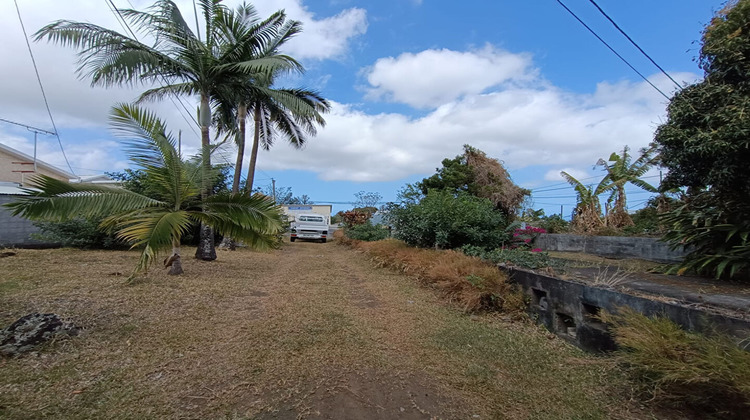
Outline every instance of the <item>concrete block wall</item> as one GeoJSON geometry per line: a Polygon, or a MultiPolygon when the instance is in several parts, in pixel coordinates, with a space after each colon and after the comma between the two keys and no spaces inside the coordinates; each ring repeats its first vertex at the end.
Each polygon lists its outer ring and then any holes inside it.
{"type": "Polygon", "coordinates": [[[616,346],[609,332],[609,326],[599,321],[596,316],[603,311],[617,313],[623,306],[645,315],[666,317],[687,330],[703,332],[711,332],[715,330],[743,339],[750,335],[750,319],[735,318],[716,313],[697,307],[632,295],[619,291],[564,280],[525,270],[510,268],[500,268],[507,272],[515,283],[519,284],[529,300],[528,312],[538,323],[543,325],[550,331],[587,351],[607,351],[614,350],[616,346]]]}
{"type": "Polygon", "coordinates": [[[21,217],[13,216],[9,210],[2,205],[8,203],[15,201],[18,196],[10,195],[0,195],[0,247],[39,247],[54,246],[55,244],[30,238],[32,233],[38,233],[40,230],[30,221],[21,217]]]}
{"type": "Polygon", "coordinates": [[[578,252],[582,252],[606,257],[621,258],[636,258],[665,263],[672,263],[681,261],[686,253],[679,250],[671,250],[668,245],[657,238],[602,236],[590,236],[566,234],[541,234],[535,241],[535,245],[545,251],[578,252]]]}

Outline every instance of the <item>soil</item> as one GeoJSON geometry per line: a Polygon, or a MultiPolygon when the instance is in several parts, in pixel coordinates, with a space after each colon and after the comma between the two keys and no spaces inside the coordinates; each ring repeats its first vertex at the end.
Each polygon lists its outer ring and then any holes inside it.
{"type": "Polygon", "coordinates": [[[170,277],[163,268],[154,267],[148,276],[128,285],[125,280],[139,257],[135,251],[17,250],[17,255],[4,260],[0,284],[0,327],[30,312],[54,312],[84,328],[79,337],[54,343],[34,355],[0,360],[0,418],[93,418],[376,419],[611,418],[630,419],[662,417],[659,412],[633,399],[629,382],[613,360],[586,354],[527,321],[496,314],[466,314],[411,277],[375,265],[365,255],[334,243],[295,242],[273,252],[219,251],[215,262],[183,258],[184,275],[170,277]]]}

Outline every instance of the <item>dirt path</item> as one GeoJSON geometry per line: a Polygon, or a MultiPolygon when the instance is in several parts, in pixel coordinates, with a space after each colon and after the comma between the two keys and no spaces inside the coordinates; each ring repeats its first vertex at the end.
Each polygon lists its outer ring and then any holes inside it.
{"type": "Polygon", "coordinates": [[[126,252],[85,252],[70,250],[19,250],[18,255],[4,260],[6,274],[0,275],[0,326],[30,311],[57,312],[87,328],[79,338],[55,344],[41,354],[0,361],[0,418],[165,418],[350,419],[641,418],[649,415],[631,402],[622,376],[609,360],[586,355],[527,322],[515,322],[491,315],[465,316],[411,277],[373,266],[366,256],[339,245],[297,242],[271,253],[221,251],[216,262],[185,261],[185,275],[175,279],[158,270],[142,283],[127,287],[120,276],[131,268],[137,255],[126,252]]]}

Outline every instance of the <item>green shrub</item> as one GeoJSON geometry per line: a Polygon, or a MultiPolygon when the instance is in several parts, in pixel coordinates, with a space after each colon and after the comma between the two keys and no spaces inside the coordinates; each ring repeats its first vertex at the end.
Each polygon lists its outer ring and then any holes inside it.
{"type": "Polygon", "coordinates": [[[60,244],[64,247],[70,247],[84,249],[113,249],[122,248],[127,246],[112,234],[106,233],[98,227],[102,219],[93,219],[77,218],[68,221],[60,222],[34,222],[34,225],[41,229],[41,233],[33,235],[38,239],[60,244]]]}
{"type": "Polygon", "coordinates": [[[488,247],[500,247],[509,240],[509,233],[505,228],[508,224],[504,215],[496,209],[490,200],[473,196],[467,193],[438,190],[431,190],[418,202],[407,202],[399,205],[393,204],[388,206],[387,218],[393,227],[395,237],[413,246],[429,248],[456,248],[466,245],[472,245],[488,247]]]}
{"type": "Polygon", "coordinates": [[[344,233],[351,239],[365,241],[376,241],[385,239],[390,237],[390,233],[386,228],[381,225],[373,225],[368,219],[365,223],[346,227],[344,233]]]}
{"type": "Polygon", "coordinates": [[[667,318],[650,318],[628,308],[616,315],[604,313],[601,319],[612,325],[613,336],[620,349],[617,354],[632,374],[652,397],[661,401],[670,401],[682,405],[690,405],[703,410],[709,410],[722,418],[740,418],[748,412],[750,401],[750,352],[742,349],[729,337],[716,333],[708,335],[685,331],[667,318]]]}
{"type": "Polygon", "coordinates": [[[526,268],[535,269],[548,267],[553,263],[547,253],[536,250],[530,250],[521,248],[509,249],[497,248],[489,250],[481,247],[473,246],[464,246],[460,250],[469,256],[478,257],[482,259],[496,264],[503,263],[526,268]]]}

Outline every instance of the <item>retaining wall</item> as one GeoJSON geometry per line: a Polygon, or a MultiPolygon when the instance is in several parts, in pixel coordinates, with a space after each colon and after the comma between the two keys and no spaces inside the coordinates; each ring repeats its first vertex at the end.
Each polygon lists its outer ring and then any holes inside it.
{"type": "Polygon", "coordinates": [[[610,351],[616,347],[606,325],[595,318],[602,310],[616,313],[620,307],[628,307],[647,316],[659,315],[670,319],[687,330],[707,332],[717,330],[742,338],[750,336],[750,320],[735,318],[693,307],[631,295],[614,290],[572,282],[524,270],[500,267],[508,272],[512,280],[521,286],[530,301],[528,309],[529,314],[550,331],[584,349],[590,351],[610,351]]]}
{"type": "Polygon", "coordinates": [[[33,225],[32,221],[16,216],[12,216],[10,211],[2,205],[16,200],[17,196],[13,195],[0,195],[0,247],[49,247],[58,245],[47,241],[42,241],[31,238],[31,234],[40,232],[40,229],[33,225]]]}
{"type": "Polygon", "coordinates": [[[535,245],[545,251],[578,252],[582,252],[606,257],[623,258],[636,258],[665,263],[672,263],[681,261],[687,252],[681,251],[674,251],[665,243],[656,238],[603,236],[591,236],[564,234],[540,234],[535,241],[535,245]]]}

